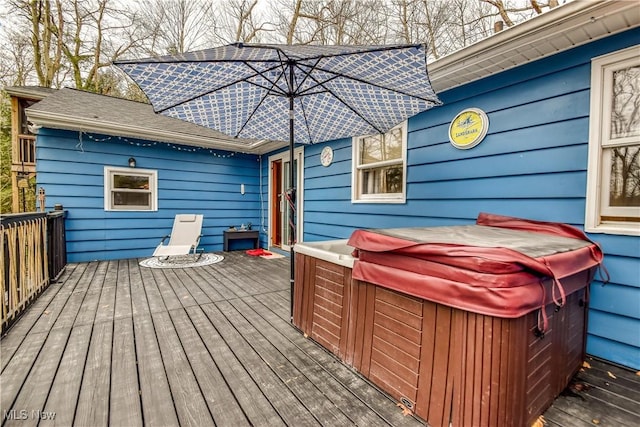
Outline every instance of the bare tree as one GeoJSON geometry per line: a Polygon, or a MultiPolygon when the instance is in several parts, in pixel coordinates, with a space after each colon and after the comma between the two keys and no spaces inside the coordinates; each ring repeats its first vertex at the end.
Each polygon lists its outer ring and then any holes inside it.
{"type": "Polygon", "coordinates": [[[379,44],[384,43],[389,33],[387,24],[388,8],[383,0],[349,0],[305,1],[297,0],[293,3],[281,0],[273,5],[272,14],[276,20],[276,32],[280,37],[285,39],[287,44],[379,44]]]}
{"type": "Polygon", "coordinates": [[[205,0],[147,0],[139,4],[140,8],[139,16],[147,34],[147,50],[149,55],[180,53],[205,48],[208,40],[214,37],[217,27],[214,15],[213,2],[205,0]]]}
{"type": "Polygon", "coordinates": [[[227,44],[233,42],[260,42],[266,33],[273,31],[272,25],[257,11],[258,0],[230,0],[225,2],[217,19],[220,23],[220,30],[218,36],[218,40],[223,44],[227,44]]]}
{"type": "Polygon", "coordinates": [[[293,2],[286,0],[280,0],[271,4],[270,14],[274,17],[275,23],[275,34],[273,34],[274,41],[283,41],[287,44],[306,44],[315,42],[320,45],[318,33],[321,31],[321,15],[324,4],[320,2],[305,2],[302,0],[296,0],[293,2]]]}
{"type": "Polygon", "coordinates": [[[507,9],[502,0],[480,0],[493,6],[497,9],[497,12],[501,18],[502,21],[509,27],[514,25],[514,22],[510,18],[509,13],[508,15],[507,9]]]}
{"type": "Polygon", "coordinates": [[[392,2],[393,12],[391,19],[392,27],[397,29],[394,34],[395,41],[403,43],[413,43],[420,42],[426,44],[431,57],[436,59],[447,51],[442,46],[443,39],[446,35],[446,31],[450,31],[452,17],[454,13],[453,3],[449,1],[433,0],[395,0],[392,2]]]}
{"type": "Polygon", "coordinates": [[[539,1],[534,0],[530,0],[530,3],[533,10],[538,14],[544,13],[543,12],[543,7],[547,7],[551,9],[557,7],[559,4],[558,0],[549,0],[546,4],[538,2],[539,1]]]}
{"type": "Polygon", "coordinates": [[[510,25],[558,4],[558,0],[243,0],[143,0],[139,2],[124,2],[120,0],[0,0],[0,4],[7,4],[11,12],[11,27],[1,29],[4,50],[11,53],[10,65],[0,64],[0,76],[5,82],[15,76],[14,83],[26,83],[35,79],[40,85],[57,87],[65,83],[89,90],[113,94],[131,92],[110,67],[111,61],[124,56],[149,56],[188,51],[237,41],[315,44],[353,44],[426,43],[430,59],[436,59],[492,34],[493,20],[499,19],[510,25]]]}
{"type": "Polygon", "coordinates": [[[558,6],[558,0],[550,0],[546,2],[542,2],[535,0],[530,0],[526,3],[516,1],[490,0],[479,0],[492,6],[496,9],[496,16],[500,16],[500,19],[509,27],[520,21],[530,18],[533,12],[536,14],[542,14],[545,8],[553,8],[558,6]],[[515,15],[518,18],[514,21],[511,17],[515,15]]]}
{"type": "Polygon", "coordinates": [[[532,0],[391,0],[389,3],[391,12],[387,26],[392,28],[390,42],[414,43],[418,42],[427,44],[429,59],[436,59],[490,36],[493,32],[493,24],[496,19],[504,22],[508,25],[513,25],[535,15],[538,9],[542,12],[545,8],[557,6],[558,0],[551,0],[547,2],[532,0]]]}
{"type": "Polygon", "coordinates": [[[380,26],[386,25],[379,12],[385,8],[383,1],[373,0],[359,0],[343,1],[335,0],[329,2],[324,10],[325,32],[325,38],[332,44],[380,44],[385,42],[378,33],[380,26]]]}
{"type": "Polygon", "coordinates": [[[141,26],[136,24],[143,21],[135,14],[115,6],[119,3],[113,0],[65,0],[69,10],[64,10],[66,22],[64,31],[60,31],[63,49],[74,83],[76,87],[101,93],[105,91],[111,92],[115,90],[112,84],[106,83],[110,79],[103,74],[110,72],[111,63],[141,44],[141,40],[145,39],[141,26]]]}
{"type": "Polygon", "coordinates": [[[290,45],[293,43],[294,35],[296,31],[296,27],[299,19],[302,18],[308,18],[308,16],[301,16],[301,10],[302,0],[296,0],[294,4],[293,12],[287,29],[286,36],[286,44],[290,45]]]}
{"type": "Polygon", "coordinates": [[[59,87],[64,84],[72,83],[76,87],[101,92],[103,72],[111,67],[111,62],[129,51],[140,41],[128,36],[141,33],[133,28],[137,16],[115,6],[119,4],[113,0],[7,0],[13,12],[12,28],[13,32],[5,35],[4,42],[11,45],[14,56],[18,55],[15,66],[26,72],[20,80],[25,83],[29,82],[31,70],[21,65],[26,61],[32,60],[36,80],[39,85],[47,87],[59,87]],[[25,33],[30,34],[29,52],[24,45],[24,39],[18,36],[25,33]]]}
{"type": "Polygon", "coordinates": [[[34,62],[31,47],[31,42],[28,34],[19,31],[11,30],[7,34],[0,47],[2,51],[7,53],[7,57],[5,61],[0,61],[0,83],[4,86],[18,86],[27,84],[29,75],[34,72],[34,62]]]}
{"type": "Polygon", "coordinates": [[[36,74],[39,85],[49,87],[54,86],[55,78],[62,66],[62,44],[58,36],[61,30],[63,20],[61,13],[60,0],[55,0],[54,4],[49,0],[13,0],[8,3],[15,13],[14,20],[22,24],[20,30],[14,30],[14,36],[9,41],[21,43],[22,41],[17,35],[21,30],[29,34],[32,51],[33,68],[36,74]]]}

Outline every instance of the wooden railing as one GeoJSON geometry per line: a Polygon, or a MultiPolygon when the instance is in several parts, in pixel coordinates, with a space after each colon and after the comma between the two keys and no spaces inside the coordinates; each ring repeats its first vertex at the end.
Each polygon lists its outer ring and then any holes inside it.
{"type": "Polygon", "coordinates": [[[15,154],[17,154],[17,158],[12,159],[14,164],[35,165],[36,160],[35,153],[35,141],[36,139],[34,135],[19,134],[17,141],[18,145],[14,151],[15,154]]]}
{"type": "Polygon", "coordinates": [[[63,271],[67,263],[66,242],[65,211],[60,210],[47,213],[47,244],[49,276],[52,281],[56,281],[63,271]]]}
{"type": "Polygon", "coordinates": [[[36,213],[5,215],[0,220],[0,245],[2,252],[0,259],[0,313],[2,334],[11,324],[44,289],[63,272],[66,262],[65,215],[64,211],[55,211],[50,213],[36,213]]]}

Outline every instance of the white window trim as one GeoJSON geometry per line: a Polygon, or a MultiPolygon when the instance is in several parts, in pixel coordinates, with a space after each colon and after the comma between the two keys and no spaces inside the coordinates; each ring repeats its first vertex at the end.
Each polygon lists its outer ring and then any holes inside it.
{"type": "Polygon", "coordinates": [[[358,171],[367,167],[359,165],[359,139],[368,135],[361,135],[352,138],[352,167],[351,198],[352,203],[377,203],[400,204],[406,203],[407,183],[407,142],[408,138],[407,131],[407,122],[406,119],[403,123],[393,128],[401,128],[402,132],[402,155],[401,159],[376,163],[376,167],[402,163],[403,167],[402,193],[378,194],[370,194],[364,195],[360,194],[360,189],[358,179],[358,171]]]}
{"type": "MultiPolygon", "coordinates": [[[[625,62],[630,62],[637,58],[638,45],[633,47],[598,57],[592,59],[591,76],[591,88],[589,128],[589,141],[586,202],[585,221],[585,231],[593,233],[615,234],[640,236],[640,223],[616,221],[601,221],[600,217],[603,212],[603,194],[608,190],[602,187],[603,170],[609,160],[603,158],[603,149],[608,147],[604,135],[608,135],[610,130],[610,120],[602,120],[603,113],[611,101],[611,95],[606,84],[606,80],[610,79],[611,74],[605,71],[611,68],[619,69],[623,67],[625,62]]],[[[625,141],[621,139],[617,145],[624,145],[625,141]]]]}
{"type": "Polygon", "coordinates": [[[148,212],[157,211],[158,207],[158,175],[157,170],[141,169],[135,168],[124,168],[108,166],[104,166],[104,211],[125,212],[148,212]],[[111,204],[111,178],[114,173],[119,173],[125,175],[137,175],[149,177],[151,197],[151,205],[149,209],[123,208],[114,208],[111,204]]]}

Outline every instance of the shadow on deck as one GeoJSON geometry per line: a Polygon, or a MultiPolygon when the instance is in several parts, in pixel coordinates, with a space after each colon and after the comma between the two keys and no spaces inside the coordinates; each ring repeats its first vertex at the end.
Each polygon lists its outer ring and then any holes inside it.
{"type": "MultiPolygon", "coordinates": [[[[289,324],[289,263],[287,258],[267,260],[232,251],[221,264],[185,269],[142,269],[136,259],[70,264],[58,283],[52,284],[0,341],[1,368],[0,381],[3,425],[51,424],[89,426],[123,426],[152,425],[173,426],[308,425],[417,426],[423,423],[410,416],[404,416],[394,401],[289,324]]],[[[573,392],[559,398],[544,416],[548,425],[575,426],[640,425],[640,376],[593,360],[590,366],[577,376],[573,392]]]]}

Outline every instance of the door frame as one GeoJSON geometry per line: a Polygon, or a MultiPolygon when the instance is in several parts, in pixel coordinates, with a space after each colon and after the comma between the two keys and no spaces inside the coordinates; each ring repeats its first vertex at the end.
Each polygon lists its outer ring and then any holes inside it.
{"type": "MultiPolygon", "coordinates": [[[[302,243],[304,219],[304,145],[294,149],[294,156],[297,161],[297,176],[296,197],[297,201],[296,205],[297,209],[296,214],[296,241],[302,243]]],[[[268,225],[268,247],[273,247],[272,223],[274,214],[272,202],[274,194],[274,186],[272,172],[272,163],[277,161],[288,162],[290,161],[290,154],[288,150],[269,156],[268,168],[267,172],[268,176],[268,225]]],[[[291,248],[285,244],[281,244],[280,248],[287,251],[291,248]]],[[[284,209],[289,209],[286,205],[284,209]]]]}

